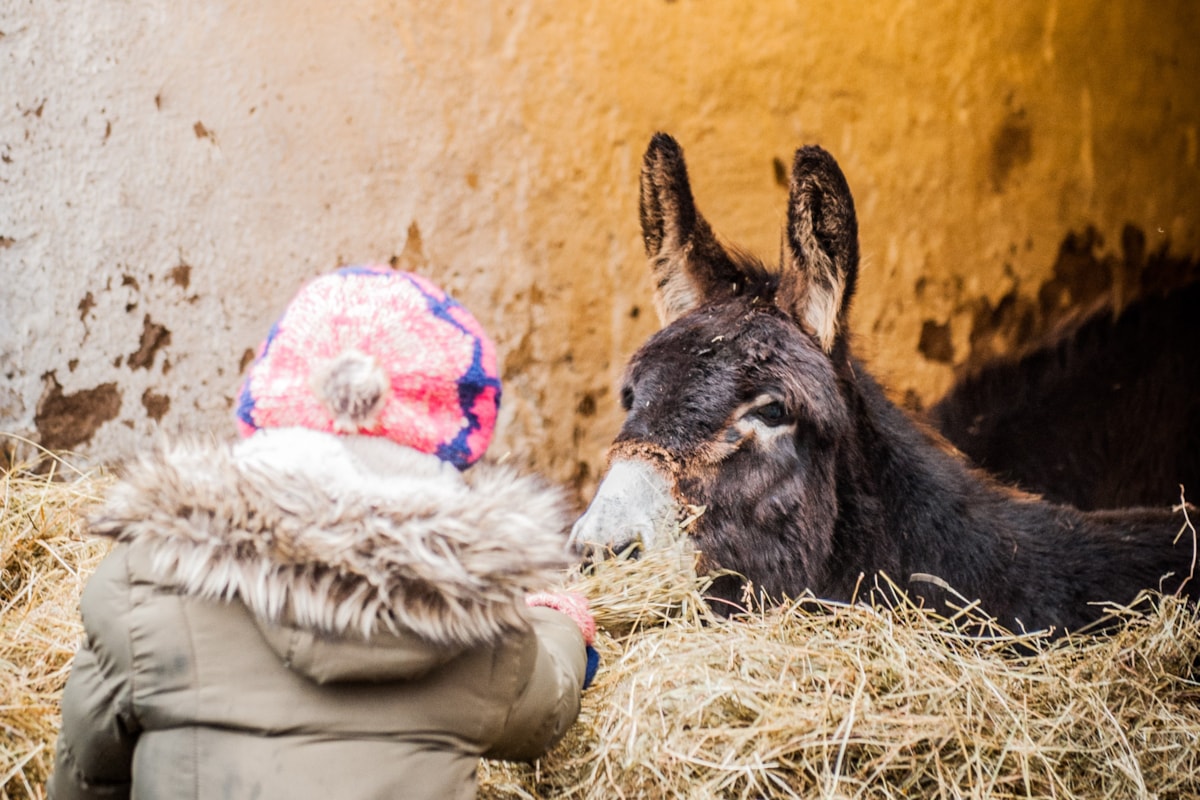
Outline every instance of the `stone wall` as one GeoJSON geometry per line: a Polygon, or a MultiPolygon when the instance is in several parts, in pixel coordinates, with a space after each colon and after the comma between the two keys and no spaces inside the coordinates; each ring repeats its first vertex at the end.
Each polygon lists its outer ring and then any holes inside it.
{"type": "Polygon", "coordinates": [[[656,326],[637,225],[637,179],[641,153],[654,130],[672,132],[685,148],[699,205],[724,237],[771,257],[777,251],[791,154],[801,143],[820,142],[838,157],[856,194],[865,261],[853,322],[860,346],[896,393],[916,406],[937,397],[964,367],[1044,328],[1054,315],[1104,294],[1131,297],[1152,265],[1193,263],[1200,248],[1200,92],[1200,7],[1190,2],[979,2],[886,0],[869,4],[729,0],[508,2],[453,0],[312,0],[136,4],[0,1],[0,430],[101,459],[117,458],[158,431],[231,433],[230,410],[240,371],[272,320],[301,281],[338,264],[376,259],[424,272],[476,312],[499,344],[506,388],[495,455],[508,451],[587,493],[603,467],[603,450],[620,422],[613,387],[625,359],[656,326]]]}

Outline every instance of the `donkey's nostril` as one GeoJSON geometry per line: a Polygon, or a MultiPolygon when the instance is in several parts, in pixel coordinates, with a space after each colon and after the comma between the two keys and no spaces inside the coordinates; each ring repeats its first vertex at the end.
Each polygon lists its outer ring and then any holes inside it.
{"type": "Polygon", "coordinates": [[[614,558],[623,559],[635,559],[640,558],[642,551],[642,543],[640,538],[633,538],[616,545],[597,543],[586,543],[577,547],[576,551],[580,558],[582,570],[586,573],[591,573],[598,562],[614,558]]]}
{"type": "Polygon", "coordinates": [[[604,556],[603,552],[597,545],[589,544],[585,544],[581,546],[576,546],[575,551],[580,558],[580,567],[584,575],[594,573],[595,566],[604,556]]]}
{"type": "Polygon", "coordinates": [[[613,547],[611,552],[618,558],[634,560],[639,559],[642,553],[643,542],[640,537],[622,543],[613,547]]]}

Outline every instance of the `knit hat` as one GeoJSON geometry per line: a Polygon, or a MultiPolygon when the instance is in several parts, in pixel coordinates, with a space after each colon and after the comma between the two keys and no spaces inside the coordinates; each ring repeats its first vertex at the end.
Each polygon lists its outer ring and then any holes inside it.
{"type": "Polygon", "coordinates": [[[324,432],[381,436],[465,468],[482,456],[492,437],[501,391],[495,348],[474,316],[428,280],[381,265],[344,267],[311,281],[301,289],[269,332],[243,382],[236,411],[240,431],[245,437],[263,428],[302,427],[324,432]]]}

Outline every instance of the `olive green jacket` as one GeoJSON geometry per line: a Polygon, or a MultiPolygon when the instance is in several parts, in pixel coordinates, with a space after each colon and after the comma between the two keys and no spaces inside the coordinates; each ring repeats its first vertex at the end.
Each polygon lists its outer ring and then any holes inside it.
{"type": "Polygon", "coordinates": [[[556,611],[525,606],[524,593],[545,587],[564,562],[564,513],[557,494],[501,468],[480,464],[463,476],[435,459],[380,440],[336,437],[303,431],[258,433],[233,451],[216,447],[168,450],[140,462],[114,490],[90,528],[119,542],[86,586],[81,605],[86,634],[63,696],[63,725],[48,793],[54,798],[472,798],[480,757],[527,760],[540,756],[559,739],[578,714],[585,665],[584,642],[575,622],[556,611]]]}

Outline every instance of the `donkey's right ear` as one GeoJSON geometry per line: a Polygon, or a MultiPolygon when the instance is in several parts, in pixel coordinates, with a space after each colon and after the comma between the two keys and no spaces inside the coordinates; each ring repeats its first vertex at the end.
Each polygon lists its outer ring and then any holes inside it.
{"type": "Polygon", "coordinates": [[[682,150],[672,137],[663,133],[655,133],[644,156],[641,174],[639,210],[644,243],[655,284],[655,307],[664,326],[711,298],[736,291],[741,275],[726,252],[718,242],[709,225],[695,208],[682,150]]]}
{"type": "Polygon", "coordinates": [[[779,290],[776,299],[777,304],[814,335],[826,352],[831,352],[837,337],[845,330],[848,307],[855,288],[859,258],[857,220],[851,193],[844,175],[833,156],[818,146],[808,146],[796,151],[790,185],[787,225],[784,238],[779,290]]]}

